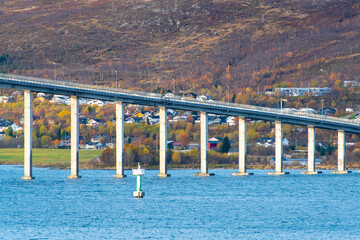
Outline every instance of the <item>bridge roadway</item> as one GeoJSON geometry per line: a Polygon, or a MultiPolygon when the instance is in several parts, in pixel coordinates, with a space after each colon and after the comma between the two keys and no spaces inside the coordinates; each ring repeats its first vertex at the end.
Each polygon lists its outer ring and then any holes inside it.
{"type": "Polygon", "coordinates": [[[221,115],[236,116],[242,116],[253,119],[273,121],[280,121],[284,123],[308,126],[310,125],[319,128],[338,130],[343,130],[350,133],[360,133],[360,123],[353,120],[314,114],[306,114],[298,112],[286,112],[279,109],[240,104],[222,102],[218,101],[202,101],[190,98],[177,96],[171,97],[165,97],[164,95],[139,91],[135,91],[123,89],[118,89],[60,81],[29,77],[5,74],[0,74],[0,88],[6,88],[26,90],[55,94],[60,94],[85,98],[97,99],[109,101],[120,101],[125,103],[129,103],[142,105],[161,106],[181,110],[204,112],[221,115]]]}
{"type": "Polygon", "coordinates": [[[78,143],[79,135],[78,98],[89,98],[116,102],[116,173],[113,177],[125,178],[123,166],[124,134],[124,111],[123,103],[158,106],[160,110],[160,140],[159,166],[160,170],[159,177],[168,177],[166,160],[167,144],[167,108],[191,111],[199,111],[201,124],[200,155],[201,172],[195,175],[204,176],[213,175],[208,170],[207,152],[208,130],[208,113],[222,115],[235,116],[239,117],[239,171],[232,175],[252,175],[246,171],[246,118],[270,121],[275,121],[275,137],[276,141],[275,154],[275,172],[269,172],[269,174],[279,175],[286,174],[283,170],[282,155],[283,157],[282,142],[283,138],[282,129],[283,123],[308,126],[308,170],[302,173],[307,174],[317,174],[322,172],[315,171],[315,128],[320,128],[338,131],[338,170],[333,173],[343,174],[351,172],[345,170],[345,132],[356,134],[360,133],[360,123],[352,120],[313,114],[306,114],[294,111],[286,112],[278,109],[214,101],[202,101],[186,97],[172,96],[122,89],[118,89],[60,81],[6,74],[0,74],[0,88],[19,89],[24,90],[24,179],[33,179],[32,170],[32,92],[41,92],[53,94],[71,95],[71,174],[70,178],[79,178],[78,169],[78,143]]]}

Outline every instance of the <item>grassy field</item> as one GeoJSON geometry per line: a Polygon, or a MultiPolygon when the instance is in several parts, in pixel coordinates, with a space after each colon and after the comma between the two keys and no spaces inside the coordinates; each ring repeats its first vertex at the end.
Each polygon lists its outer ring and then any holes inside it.
{"type": "MultiPolygon", "coordinates": [[[[33,164],[40,167],[70,168],[70,149],[33,149],[33,164]]],[[[24,165],[24,150],[21,148],[0,148],[0,165],[24,165]]],[[[79,161],[80,167],[87,168],[96,168],[103,169],[104,167],[99,166],[95,167],[89,166],[87,163],[92,159],[100,155],[103,150],[79,150],[79,161]]],[[[168,167],[170,169],[185,168],[192,168],[196,169],[200,167],[199,164],[183,164],[179,165],[173,164],[169,164],[168,167]]],[[[236,169],[239,165],[225,164],[209,164],[209,168],[213,169],[217,168],[230,169],[236,169]]],[[[247,165],[248,169],[273,169],[273,167],[266,165],[247,165]]],[[[336,165],[332,166],[324,165],[315,167],[318,169],[335,169],[338,167],[336,165]]],[[[285,166],[285,169],[306,169],[306,166],[285,166]]],[[[346,166],[347,169],[360,169],[360,165],[353,165],[351,166],[346,166]]],[[[146,166],[147,169],[158,169],[158,164],[153,166],[146,166]]],[[[130,166],[125,166],[125,168],[133,168],[130,166]]]]}
{"type": "MultiPolygon", "coordinates": [[[[70,149],[33,149],[33,164],[43,166],[70,165],[70,149]]],[[[0,148],[0,164],[23,164],[24,160],[24,150],[21,148],[14,148],[8,149],[4,148],[0,148]]],[[[79,150],[79,162],[84,163],[89,161],[93,158],[99,156],[103,150],[79,150]]]]}

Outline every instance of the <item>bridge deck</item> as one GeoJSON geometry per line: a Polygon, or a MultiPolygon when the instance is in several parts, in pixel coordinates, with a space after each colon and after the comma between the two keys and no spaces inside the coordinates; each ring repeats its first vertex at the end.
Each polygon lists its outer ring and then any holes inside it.
{"type": "Polygon", "coordinates": [[[125,103],[129,103],[142,105],[163,106],[175,109],[193,111],[202,111],[215,114],[234,116],[242,116],[254,119],[272,121],[280,121],[284,123],[307,126],[311,125],[317,128],[321,128],[335,130],[342,130],[352,133],[360,133],[360,123],[354,120],[346,119],[314,114],[307,114],[294,111],[290,112],[282,111],[278,109],[240,104],[229,103],[216,101],[202,101],[190,98],[177,96],[169,97],[159,94],[122,89],[118,89],[61,81],[6,74],[0,74],[0,87],[4,88],[28,90],[53,94],[74,95],[79,97],[112,101],[121,101],[125,103]]]}

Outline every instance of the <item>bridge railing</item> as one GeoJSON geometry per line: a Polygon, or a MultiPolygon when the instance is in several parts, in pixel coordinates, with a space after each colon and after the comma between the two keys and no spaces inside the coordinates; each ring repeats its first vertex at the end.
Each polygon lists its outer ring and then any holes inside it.
{"type": "Polygon", "coordinates": [[[243,110],[249,111],[260,112],[275,114],[279,116],[287,116],[291,117],[295,116],[308,119],[315,119],[325,121],[329,121],[349,124],[353,125],[360,126],[360,123],[354,120],[348,119],[344,119],[330,116],[314,114],[310,113],[304,113],[297,111],[293,111],[289,112],[282,109],[278,109],[265,107],[248,105],[223,102],[218,101],[208,100],[201,101],[190,98],[184,97],[175,96],[173,97],[168,97],[168,99],[174,99],[182,101],[186,100],[186,102],[191,102],[195,104],[205,105],[203,106],[209,105],[221,107],[233,108],[243,110]]]}
{"type": "Polygon", "coordinates": [[[55,81],[47,79],[31,77],[24,76],[20,76],[8,74],[0,74],[0,78],[11,80],[11,81],[22,82],[41,85],[43,86],[56,87],[60,89],[63,88],[67,89],[71,88],[79,90],[85,90],[96,91],[105,94],[128,94],[144,98],[157,99],[162,99],[162,94],[150,93],[140,91],[124,89],[119,89],[107,87],[77,83],[58,80],[55,81]]]}
{"type": "Polygon", "coordinates": [[[358,126],[360,126],[360,123],[354,120],[349,119],[345,119],[323,115],[308,113],[302,113],[298,111],[294,111],[288,112],[283,109],[279,109],[257,106],[216,101],[212,100],[198,100],[193,98],[176,96],[166,96],[161,94],[132,90],[103,87],[78,83],[54,80],[7,74],[0,74],[1,78],[17,82],[23,82],[41,85],[46,85],[50,87],[54,87],[67,89],[71,88],[83,91],[95,91],[106,95],[122,97],[126,97],[126,95],[130,95],[139,99],[163,101],[169,101],[189,104],[206,107],[211,106],[215,107],[242,110],[249,112],[260,113],[258,112],[268,113],[279,116],[298,117],[306,119],[314,120],[314,119],[322,121],[335,122],[342,124],[348,124],[358,126]]]}

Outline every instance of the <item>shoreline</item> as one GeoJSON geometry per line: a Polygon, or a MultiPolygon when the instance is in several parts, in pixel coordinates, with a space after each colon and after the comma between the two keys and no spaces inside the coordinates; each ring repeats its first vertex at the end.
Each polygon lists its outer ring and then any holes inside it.
{"type": "MultiPolygon", "coordinates": [[[[55,164],[47,163],[45,164],[33,164],[33,167],[38,168],[49,168],[55,170],[70,170],[70,164],[55,164]]],[[[116,170],[115,165],[114,167],[104,166],[90,166],[86,163],[82,163],[79,167],[83,170],[116,170]]],[[[200,166],[191,164],[189,165],[168,165],[168,170],[181,170],[188,169],[195,170],[200,169],[200,166]]],[[[223,164],[209,164],[209,169],[225,169],[238,170],[238,165],[223,164]]],[[[250,165],[246,170],[274,170],[275,168],[269,165],[250,165]]],[[[334,165],[325,165],[321,166],[316,166],[316,170],[336,170],[338,166],[334,165]]],[[[307,170],[307,166],[284,166],[283,170],[307,170]]],[[[23,163],[15,162],[0,162],[0,165],[8,165],[23,166],[23,163]]],[[[151,166],[142,166],[146,170],[158,170],[160,166],[156,165],[151,166]]],[[[349,170],[360,170],[360,166],[347,166],[346,169],[349,170]]],[[[135,165],[133,166],[128,166],[124,167],[124,170],[130,170],[137,167],[135,165]]]]}

